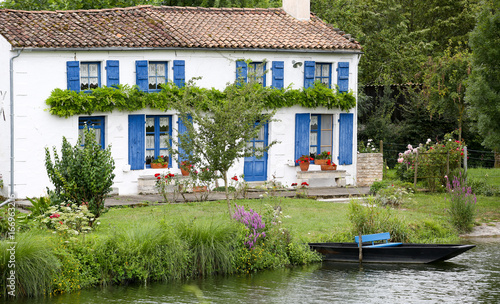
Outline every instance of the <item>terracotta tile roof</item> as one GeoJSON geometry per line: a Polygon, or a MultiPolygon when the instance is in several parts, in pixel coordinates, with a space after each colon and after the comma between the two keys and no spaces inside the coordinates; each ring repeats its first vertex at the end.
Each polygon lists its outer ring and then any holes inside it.
{"type": "Polygon", "coordinates": [[[126,48],[178,48],[267,49],[348,50],[361,50],[360,44],[327,24],[312,14],[310,21],[299,21],[278,8],[264,9],[232,8],[208,8],[153,6],[148,6],[95,10],[61,11],[32,11],[0,10],[0,33],[13,47],[40,48],[111,48],[115,47],[126,48]]]}

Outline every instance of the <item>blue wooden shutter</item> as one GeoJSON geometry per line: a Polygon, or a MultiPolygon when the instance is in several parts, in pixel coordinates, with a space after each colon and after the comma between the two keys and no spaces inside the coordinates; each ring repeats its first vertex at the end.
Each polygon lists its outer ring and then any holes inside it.
{"type": "Polygon", "coordinates": [[[349,76],[349,62],[339,62],[338,65],[337,71],[338,77],[337,84],[339,88],[339,92],[348,92],[349,76]]]}
{"type": "Polygon", "coordinates": [[[340,122],[339,129],[339,165],[351,165],[353,156],[352,154],[353,146],[353,113],[341,113],[340,115],[339,124],[340,122]]]}
{"type": "Polygon", "coordinates": [[[305,113],[303,114],[296,114],[295,131],[295,160],[299,159],[303,155],[309,155],[309,146],[310,124],[310,113],[305,113]]]}
{"type": "Polygon", "coordinates": [[[183,60],[174,60],[173,63],[173,72],[174,84],[179,87],[179,88],[184,86],[185,84],[185,61],[183,60]]]}
{"type": "Polygon", "coordinates": [[[106,63],[107,79],[106,86],[109,87],[115,86],[119,85],[119,61],[117,60],[107,60],[106,63]]]}
{"type": "Polygon", "coordinates": [[[78,92],[80,92],[80,70],[79,61],[67,61],[67,88],[68,90],[72,90],[78,92]]]}
{"type": "Polygon", "coordinates": [[[314,85],[315,73],[315,62],[313,61],[305,61],[304,64],[304,88],[308,88],[313,86],[314,85]]]}
{"type": "Polygon", "coordinates": [[[272,64],[272,86],[273,88],[282,89],[284,86],[284,61],[273,61],[272,64]]]}
{"type": "Polygon", "coordinates": [[[236,81],[239,83],[246,83],[247,81],[247,63],[243,61],[239,60],[240,61],[236,61],[236,81]]]}
{"type": "MultiPolygon", "coordinates": [[[[181,117],[179,117],[178,124],[178,133],[180,134],[184,134],[187,130],[187,129],[184,122],[181,117]]],[[[185,160],[186,160],[186,158],[182,156],[186,153],[185,152],[182,148],[179,147],[179,161],[181,162],[185,160]]],[[[188,115],[188,120],[192,125],[192,119],[191,115],[188,115]]],[[[178,139],[180,143],[180,135],[178,139]]]]}
{"type": "Polygon", "coordinates": [[[140,61],[136,61],[136,83],[140,90],[144,92],[148,92],[148,61],[146,60],[138,60],[140,61]]]}
{"type": "Polygon", "coordinates": [[[131,166],[131,170],[140,170],[144,169],[145,159],[145,115],[129,115],[129,163],[131,166]]]}

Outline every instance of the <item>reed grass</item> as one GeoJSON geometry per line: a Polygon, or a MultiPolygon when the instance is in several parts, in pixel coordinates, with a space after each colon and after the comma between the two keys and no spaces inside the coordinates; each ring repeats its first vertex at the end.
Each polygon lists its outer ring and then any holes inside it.
{"type": "Polygon", "coordinates": [[[10,270],[14,270],[16,278],[15,291],[16,296],[34,296],[48,293],[52,290],[53,280],[56,273],[60,271],[61,265],[50,244],[55,243],[53,238],[35,231],[16,234],[15,259],[15,268],[9,268],[10,252],[6,250],[13,245],[5,240],[0,241],[0,250],[1,254],[0,273],[2,279],[0,282],[0,289],[3,297],[7,292],[6,278],[10,275],[10,270]]]}
{"type": "Polygon", "coordinates": [[[175,227],[180,237],[186,241],[189,247],[189,252],[191,252],[191,276],[207,276],[215,274],[227,274],[235,271],[236,252],[238,252],[238,248],[243,247],[243,232],[241,224],[232,222],[220,222],[218,223],[193,221],[180,223],[175,227]]]}

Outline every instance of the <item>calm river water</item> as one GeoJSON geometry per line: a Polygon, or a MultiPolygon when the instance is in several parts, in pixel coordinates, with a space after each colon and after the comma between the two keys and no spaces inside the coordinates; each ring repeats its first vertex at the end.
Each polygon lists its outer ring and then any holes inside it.
{"type": "Polygon", "coordinates": [[[365,264],[361,267],[357,264],[326,263],[305,267],[264,272],[250,276],[219,277],[172,284],[151,284],[147,286],[131,286],[84,290],[77,293],[48,298],[26,299],[14,303],[155,303],[377,303],[500,303],[500,238],[469,240],[478,247],[447,262],[427,265],[391,265],[365,264]],[[199,290],[198,296],[186,286],[199,290]]]}

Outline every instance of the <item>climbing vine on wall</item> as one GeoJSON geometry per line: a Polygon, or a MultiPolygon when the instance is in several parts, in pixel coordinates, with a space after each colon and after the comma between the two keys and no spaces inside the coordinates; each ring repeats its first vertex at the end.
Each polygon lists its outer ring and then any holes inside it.
{"type": "MultiPolygon", "coordinates": [[[[110,112],[114,110],[131,112],[146,108],[150,108],[165,111],[172,109],[172,105],[186,94],[194,94],[200,98],[191,98],[196,103],[203,108],[205,103],[226,98],[226,91],[221,91],[213,88],[209,89],[201,88],[188,84],[190,89],[180,88],[170,83],[163,86],[161,92],[147,93],[138,90],[136,86],[120,85],[116,87],[103,87],[94,89],[89,93],[58,89],[54,89],[46,101],[50,113],[62,117],[67,117],[84,114],[89,115],[96,112],[110,112]]],[[[270,109],[275,109],[297,105],[307,108],[325,107],[329,109],[339,108],[345,111],[353,108],[356,104],[356,100],[352,92],[346,93],[339,93],[320,84],[304,89],[282,89],[264,88],[254,84],[255,90],[266,90],[265,104],[270,109]]]]}

